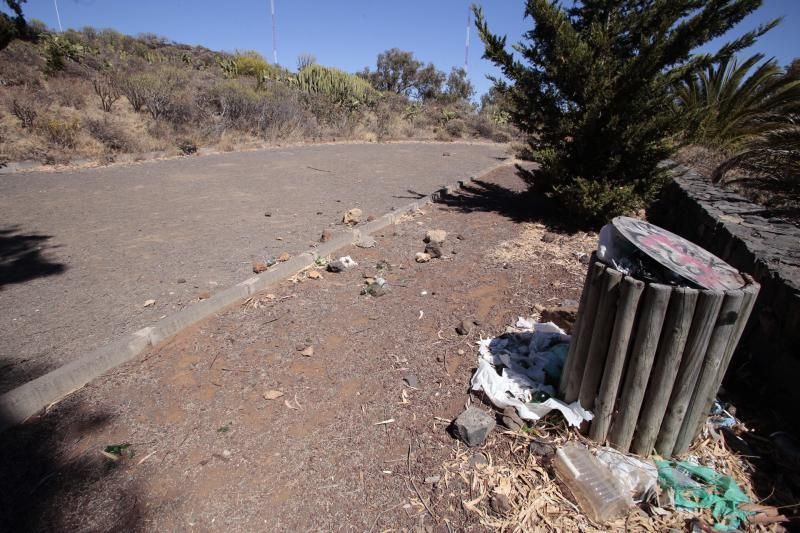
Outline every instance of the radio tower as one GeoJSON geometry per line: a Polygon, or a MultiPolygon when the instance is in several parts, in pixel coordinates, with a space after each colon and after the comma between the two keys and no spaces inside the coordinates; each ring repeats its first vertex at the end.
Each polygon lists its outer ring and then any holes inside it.
{"type": "Polygon", "coordinates": [[[276,33],[275,10],[275,4],[274,0],[270,0],[271,11],[272,23],[272,40],[273,56],[274,64],[278,64],[277,48],[276,41],[276,33]]]}
{"type": "Polygon", "coordinates": [[[464,70],[466,74],[468,71],[468,56],[469,52],[470,30],[470,8],[468,7],[466,22],[466,34],[465,49],[464,66],[464,70]]]}

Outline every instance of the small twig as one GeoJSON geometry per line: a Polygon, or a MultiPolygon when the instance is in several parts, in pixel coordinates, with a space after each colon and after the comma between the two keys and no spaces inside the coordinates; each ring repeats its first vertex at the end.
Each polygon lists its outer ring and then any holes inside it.
{"type": "Polygon", "coordinates": [[[318,168],[311,166],[307,166],[307,168],[318,171],[328,173],[332,173],[332,171],[318,168]]]}
{"type": "Polygon", "coordinates": [[[415,483],[412,475],[411,466],[411,444],[410,442],[408,448],[407,461],[408,475],[414,491],[427,511],[434,520],[438,523],[438,519],[428,505],[425,500],[421,495],[415,483]]]}
{"type": "Polygon", "coordinates": [[[248,373],[252,371],[253,370],[247,369],[242,369],[230,368],[222,367],[221,370],[224,371],[237,372],[248,373]]]}
{"type": "Polygon", "coordinates": [[[140,465],[157,452],[157,450],[154,450],[154,451],[150,453],[144,457],[139,461],[138,461],[137,465],[140,465]]]}
{"type": "Polygon", "coordinates": [[[268,320],[262,323],[262,325],[266,325],[275,322],[280,319],[283,318],[283,315],[280,316],[273,319],[268,320]]]}

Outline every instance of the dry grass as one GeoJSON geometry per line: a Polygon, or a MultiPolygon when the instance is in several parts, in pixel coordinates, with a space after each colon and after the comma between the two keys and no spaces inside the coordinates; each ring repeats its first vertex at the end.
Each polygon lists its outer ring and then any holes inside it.
{"type": "MultiPolygon", "coordinates": [[[[530,442],[547,442],[557,448],[570,441],[578,441],[590,447],[596,445],[562,423],[553,425],[544,420],[527,432],[505,432],[493,441],[494,446],[483,450],[488,460],[487,464],[470,465],[473,453],[462,448],[454,449],[451,460],[443,464],[445,485],[452,478],[460,478],[470,489],[469,499],[462,501],[463,508],[476,516],[483,526],[499,531],[564,532],[580,531],[590,533],[613,531],[639,531],[660,532],[672,529],[682,532],[688,519],[699,518],[709,525],[714,523],[710,510],[690,514],[649,504],[631,508],[627,516],[606,524],[595,523],[582,513],[569,492],[556,478],[549,459],[528,452],[530,442]],[[499,495],[505,496],[509,504],[508,512],[499,512],[491,500],[499,495]]],[[[752,500],[756,501],[750,480],[751,468],[749,464],[726,447],[723,440],[718,441],[707,434],[690,449],[688,456],[702,464],[732,477],[752,500]]],[[[750,525],[749,531],[782,531],[781,525],[750,525]]]]}
{"type": "Polygon", "coordinates": [[[572,234],[555,233],[545,225],[541,223],[523,223],[520,232],[516,238],[502,242],[495,248],[488,252],[487,257],[490,261],[501,263],[525,262],[540,265],[560,266],[565,268],[568,272],[582,278],[586,269],[578,260],[584,253],[590,253],[596,246],[597,234],[592,232],[580,232],[572,234]],[[546,233],[556,237],[552,242],[546,242],[542,240],[546,233]]]}

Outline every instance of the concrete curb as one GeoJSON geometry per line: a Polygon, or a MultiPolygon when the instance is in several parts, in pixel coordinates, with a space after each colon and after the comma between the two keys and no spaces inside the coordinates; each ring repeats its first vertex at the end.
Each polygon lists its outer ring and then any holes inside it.
{"type": "MultiPolygon", "coordinates": [[[[3,394],[0,398],[0,432],[22,422],[112,369],[134,358],[150,347],[156,345],[195,323],[210,317],[224,309],[275,283],[284,280],[313,265],[318,257],[324,257],[340,249],[358,242],[362,235],[369,235],[399,222],[403,216],[417,211],[423,206],[436,202],[469,184],[474,176],[445,187],[354,229],[350,229],[328,241],[306,252],[299,254],[267,271],[214,294],[211,298],[199,302],[134,333],[123,337],[84,355],[78,359],[3,394]]],[[[513,159],[482,170],[478,177],[517,162],[513,159]]]]}

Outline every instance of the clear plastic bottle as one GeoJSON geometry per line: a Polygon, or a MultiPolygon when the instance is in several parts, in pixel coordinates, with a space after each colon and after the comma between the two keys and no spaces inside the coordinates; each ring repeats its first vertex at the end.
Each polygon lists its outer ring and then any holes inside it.
{"type": "Polygon", "coordinates": [[[584,512],[595,522],[603,523],[624,515],[633,504],[631,497],[618,481],[614,477],[611,471],[604,465],[585,447],[575,444],[568,444],[556,451],[554,462],[557,475],[568,487],[584,512]]]}

